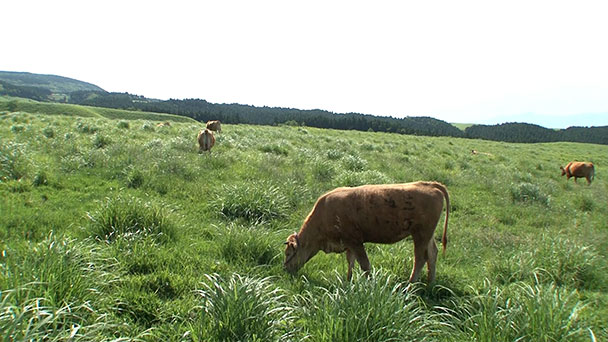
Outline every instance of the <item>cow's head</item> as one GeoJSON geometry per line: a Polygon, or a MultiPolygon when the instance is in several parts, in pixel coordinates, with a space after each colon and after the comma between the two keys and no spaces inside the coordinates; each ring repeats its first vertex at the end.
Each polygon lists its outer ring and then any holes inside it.
{"type": "Polygon", "coordinates": [[[560,166],[561,172],[561,176],[564,176],[566,173],[566,171],[563,166],[560,166]]]}
{"type": "Polygon", "coordinates": [[[295,233],[290,235],[285,243],[286,246],[285,253],[284,269],[290,273],[294,273],[300,269],[308,259],[307,255],[300,244],[299,238],[297,233],[295,233]]]}

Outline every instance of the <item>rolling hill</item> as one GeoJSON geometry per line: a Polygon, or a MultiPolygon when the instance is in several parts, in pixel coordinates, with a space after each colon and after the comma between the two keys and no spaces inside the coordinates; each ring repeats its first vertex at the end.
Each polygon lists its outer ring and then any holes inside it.
{"type": "Polygon", "coordinates": [[[60,102],[87,106],[178,115],[199,121],[220,120],[225,123],[234,124],[272,125],[283,124],[333,129],[384,132],[413,135],[458,137],[520,143],[553,142],[563,141],[601,144],[608,145],[608,126],[594,127],[570,127],[566,129],[550,129],[536,125],[524,123],[506,123],[498,125],[453,124],[430,117],[410,117],[398,118],[357,113],[336,113],[320,109],[312,110],[302,110],[293,108],[261,107],[238,104],[221,104],[211,103],[202,99],[178,99],[160,100],[127,93],[108,92],[97,86],[92,84],[60,76],[0,71],[0,94],[46,102],[60,102]]]}
{"type": "Polygon", "coordinates": [[[26,72],[20,72],[0,71],[0,81],[3,81],[19,87],[34,87],[48,89],[53,93],[66,94],[76,91],[98,91],[105,92],[105,90],[93,84],[70,78],[54,75],[49,75],[37,74],[26,72]]]}

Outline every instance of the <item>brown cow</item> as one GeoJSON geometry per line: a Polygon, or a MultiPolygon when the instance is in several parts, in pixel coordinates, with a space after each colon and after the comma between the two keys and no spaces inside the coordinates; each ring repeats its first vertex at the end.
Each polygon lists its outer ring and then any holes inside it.
{"type": "Polygon", "coordinates": [[[161,128],[159,127],[169,127],[171,126],[170,122],[167,121],[167,122],[158,123],[157,126],[157,127],[161,128]]]}
{"type": "Polygon", "coordinates": [[[560,166],[562,176],[566,175],[567,180],[573,176],[576,183],[578,178],[586,178],[589,186],[594,178],[594,167],[593,163],[589,162],[569,162],[565,168],[560,166]]]}
{"type": "Polygon", "coordinates": [[[437,247],[433,235],[443,209],[443,200],[446,200],[446,211],[442,241],[444,253],[447,242],[447,230],[449,211],[449,196],[445,186],[437,182],[415,182],[403,184],[367,185],[352,188],[344,187],[333,190],[321,196],[304,222],[299,232],[291,235],[287,238],[286,244],[284,268],[292,273],[299,269],[318,252],[322,250],[326,253],[340,253],[345,251],[348,264],[347,280],[351,278],[355,258],[366,274],[371,268],[364,246],[365,242],[392,244],[412,235],[414,244],[414,264],[409,281],[414,282],[418,280],[422,268],[427,262],[429,283],[434,282],[437,253],[437,247]]]}
{"type": "Polygon", "coordinates": [[[211,148],[214,146],[215,142],[215,138],[212,131],[209,130],[205,128],[200,131],[198,135],[197,140],[199,144],[199,153],[202,153],[203,151],[207,151],[211,152],[211,148]]]}
{"type": "Polygon", "coordinates": [[[215,131],[219,133],[221,133],[221,122],[218,120],[214,120],[212,121],[208,121],[206,124],[206,128],[210,130],[215,131]]]}

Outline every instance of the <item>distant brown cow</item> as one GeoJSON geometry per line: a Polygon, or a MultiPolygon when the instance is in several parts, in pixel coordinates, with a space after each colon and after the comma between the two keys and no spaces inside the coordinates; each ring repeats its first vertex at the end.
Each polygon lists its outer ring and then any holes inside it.
{"type": "Polygon", "coordinates": [[[209,151],[209,153],[211,152],[211,148],[214,146],[215,142],[215,138],[212,131],[209,130],[205,128],[200,131],[198,135],[197,140],[199,144],[199,153],[201,153],[205,151],[209,151]]]}
{"type": "Polygon", "coordinates": [[[589,186],[594,178],[594,167],[593,163],[589,162],[569,162],[565,168],[560,166],[562,176],[566,175],[567,180],[573,176],[576,183],[577,178],[586,178],[589,186]]]}
{"type": "Polygon", "coordinates": [[[159,127],[169,127],[171,126],[170,122],[167,121],[167,122],[158,123],[157,126],[157,127],[161,128],[159,127]]]}
{"type": "Polygon", "coordinates": [[[291,235],[287,238],[286,244],[284,268],[289,272],[294,273],[322,249],[326,253],[340,253],[345,251],[348,264],[347,279],[351,279],[355,258],[366,274],[371,268],[364,246],[365,242],[392,244],[412,235],[414,244],[414,263],[409,281],[414,282],[418,280],[422,268],[427,262],[429,284],[435,280],[435,269],[438,250],[433,235],[443,209],[443,199],[447,203],[442,241],[444,253],[447,242],[447,231],[449,211],[449,196],[445,186],[437,182],[416,182],[403,184],[367,185],[351,188],[345,187],[336,189],[321,196],[304,222],[299,232],[291,235]]]}
{"type": "Polygon", "coordinates": [[[221,133],[221,122],[218,120],[214,120],[212,121],[208,121],[206,124],[206,128],[210,130],[215,131],[219,133],[221,133]]]}

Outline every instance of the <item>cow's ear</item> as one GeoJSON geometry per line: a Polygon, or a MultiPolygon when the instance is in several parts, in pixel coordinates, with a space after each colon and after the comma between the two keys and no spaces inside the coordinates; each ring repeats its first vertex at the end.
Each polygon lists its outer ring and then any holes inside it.
{"type": "Polygon", "coordinates": [[[291,247],[296,248],[298,247],[298,240],[297,233],[293,233],[295,234],[290,235],[285,243],[286,244],[291,247]]]}

